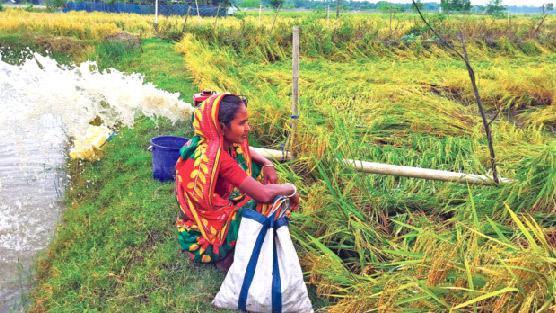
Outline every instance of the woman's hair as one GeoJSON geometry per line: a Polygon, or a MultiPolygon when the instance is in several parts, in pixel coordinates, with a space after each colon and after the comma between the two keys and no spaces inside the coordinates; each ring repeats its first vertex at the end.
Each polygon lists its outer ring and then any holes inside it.
{"type": "Polygon", "coordinates": [[[219,112],[218,117],[219,122],[223,124],[227,127],[230,127],[230,122],[234,119],[237,112],[242,104],[246,104],[239,96],[235,95],[226,95],[221,99],[219,112]]]}

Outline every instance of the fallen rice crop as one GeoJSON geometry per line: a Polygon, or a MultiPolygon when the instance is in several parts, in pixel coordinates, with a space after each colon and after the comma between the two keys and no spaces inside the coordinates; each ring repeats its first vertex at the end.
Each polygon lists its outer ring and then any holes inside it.
{"type": "MultiPolygon", "coordinates": [[[[488,152],[480,118],[473,100],[466,70],[462,62],[434,44],[420,48],[379,43],[364,46],[351,38],[337,41],[314,31],[314,26],[301,24],[300,105],[301,116],[292,149],[301,157],[284,165],[282,175],[301,185],[304,195],[303,211],[293,219],[295,238],[302,249],[309,280],[321,294],[338,301],[328,309],[332,312],[481,310],[504,312],[546,310],[554,305],[554,247],[546,240],[554,227],[556,203],[556,146],[551,128],[556,117],[552,115],[556,66],[551,46],[535,41],[539,52],[534,54],[514,48],[498,50],[481,44],[485,28],[473,28],[474,20],[464,29],[473,39],[471,57],[477,73],[480,90],[493,123],[494,139],[501,175],[516,179],[516,183],[503,187],[469,186],[397,177],[362,174],[346,168],[341,159],[346,158],[472,173],[488,173],[488,152]],[[311,43],[332,44],[330,51],[311,43]]],[[[241,40],[226,39],[216,30],[211,37],[193,32],[186,34],[177,46],[199,87],[240,93],[250,96],[250,110],[257,135],[266,145],[277,147],[285,142],[288,133],[291,71],[289,35],[292,25],[277,23],[278,30],[264,35],[254,32],[240,48],[234,45],[241,40]],[[257,44],[250,45],[251,36],[257,44]]],[[[335,31],[358,24],[355,18],[335,31]]],[[[367,35],[377,29],[367,25],[367,35]]],[[[463,26],[456,23],[449,26],[452,30],[463,26]]],[[[244,29],[258,27],[245,22],[244,29]]],[[[375,31],[380,35],[384,28],[375,31]]]]}

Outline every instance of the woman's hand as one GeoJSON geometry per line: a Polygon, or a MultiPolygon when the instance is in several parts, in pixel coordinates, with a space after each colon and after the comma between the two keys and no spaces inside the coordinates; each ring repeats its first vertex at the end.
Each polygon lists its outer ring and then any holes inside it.
{"type": "Polygon", "coordinates": [[[290,198],[290,210],[293,211],[297,211],[299,208],[299,193],[297,192],[291,197],[290,198]]]}
{"type": "Polygon", "coordinates": [[[263,183],[266,184],[273,184],[277,183],[278,179],[275,169],[272,163],[267,164],[263,165],[262,169],[263,177],[263,183]]]}
{"type": "Polygon", "coordinates": [[[263,184],[277,184],[278,178],[272,162],[263,156],[255,148],[251,147],[249,149],[253,161],[263,166],[261,169],[263,176],[263,184]]]}

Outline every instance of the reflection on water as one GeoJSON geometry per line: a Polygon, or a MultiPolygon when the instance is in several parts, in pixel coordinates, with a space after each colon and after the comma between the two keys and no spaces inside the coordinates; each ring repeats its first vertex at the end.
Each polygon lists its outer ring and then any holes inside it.
{"type": "Polygon", "coordinates": [[[30,266],[38,251],[45,248],[52,237],[62,206],[63,190],[68,178],[63,170],[69,138],[80,138],[85,134],[90,122],[99,117],[105,126],[114,127],[119,124],[131,126],[137,114],[166,117],[173,121],[189,119],[192,109],[190,105],[179,100],[177,95],[160,90],[151,84],[144,83],[141,74],[125,75],[118,71],[98,72],[94,63],[87,62],[75,67],[62,67],[50,58],[34,55],[33,59],[28,60],[17,66],[0,62],[0,313],[11,309],[21,310],[20,300],[29,287],[29,276],[30,266]]]}
{"type": "MultiPolygon", "coordinates": [[[[62,206],[61,200],[65,178],[62,167],[64,163],[64,135],[59,121],[51,116],[46,116],[34,121],[22,121],[21,111],[10,110],[11,115],[3,114],[0,118],[0,185],[0,279],[0,311],[4,311],[18,302],[23,291],[28,289],[28,270],[34,255],[41,249],[45,247],[51,237],[62,206]]],[[[3,105],[13,104],[17,109],[14,103],[3,101],[3,105]]]]}

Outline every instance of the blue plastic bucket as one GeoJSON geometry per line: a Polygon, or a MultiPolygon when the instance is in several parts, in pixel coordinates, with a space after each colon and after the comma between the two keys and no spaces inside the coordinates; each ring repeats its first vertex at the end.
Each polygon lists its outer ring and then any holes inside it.
{"type": "Polygon", "coordinates": [[[152,169],[154,178],[160,181],[168,181],[175,180],[175,168],[176,162],[179,156],[179,149],[187,142],[187,138],[172,136],[160,136],[150,139],[151,146],[152,158],[152,169]]]}

